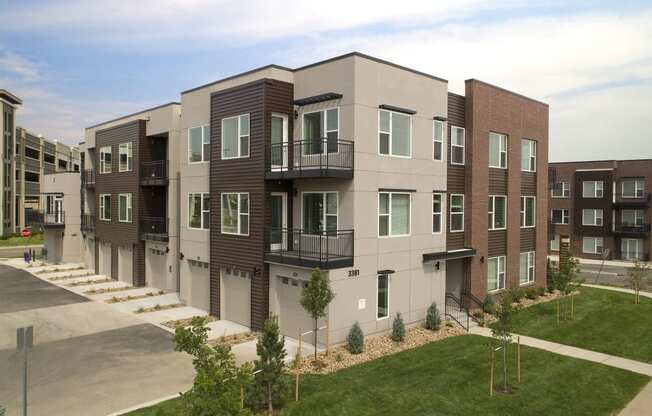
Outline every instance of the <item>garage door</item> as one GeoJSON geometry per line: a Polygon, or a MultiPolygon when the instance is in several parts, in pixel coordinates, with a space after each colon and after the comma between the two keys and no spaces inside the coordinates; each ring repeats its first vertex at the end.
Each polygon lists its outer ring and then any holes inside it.
{"type": "Polygon", "coordinates": [[[120,281],[130,284],[133,284],[133,256],[132,247],[128,246],[122,246],[118,248],[118,277],[120,281]]]}
{"type": "Polygon", "coordinates": [[[146,251],[146,286],[164,290],[168,289],[167,284],[166,254],[164,250],[155,248],[148,247],[146,251]]]}
{"type": "MultiPolygon", "coordinates": [[[[300,301],[302,290],[302,281],[286,277],[278,276],[277,287],[279,306],[279,323],[282,334],[292,338],[298,339],[300,332],[306,332],[313,329],[314,322],[301,306],[300,301]]],[[[304,341],[312,342],[307,339],[304,341]]],[[[312,335],[307,338],[311,339],[312,335]]]]}
{"type": "Polygon", "coordinates": [[[225,319],[238,323],[245,326],[250,327],[250,306],[251,280],[245,272],[243,277],[239,272],[237,275],[228,273],[223,273],[223,284],[225,292],[224,296],[225,308],[225,319]]]}
{"type": "Polygon", "coordinates": [[[111,277],[111,244],[109,243],[100,242],[98,251],[99,257],[99,274],[106,275],[104,276],[111,277]]]}

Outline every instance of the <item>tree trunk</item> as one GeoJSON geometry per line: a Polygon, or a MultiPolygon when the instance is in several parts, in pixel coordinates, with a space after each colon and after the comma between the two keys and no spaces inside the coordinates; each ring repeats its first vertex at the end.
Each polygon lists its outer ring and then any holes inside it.
{"type": "Polygon", "coordinates": [[[313,333],[314,337],[313,336],[314,342],[314,360],[316,363],[317,359],[317,338],[318,324],[318,320],[317,317],[314,321],[314,329],[313,333]]]}
{"type": "Polygon", "coordinates": [[[504,388],[505,394],[507,391],[507,366],[506,353],[506,349],[507,343],[505,342],[503,342],[503,357],[504,377],[504,388]]]}
{"type": "Polygon", "coordinates": [[[270,416],[273,414],[272,394],[272,391],[271,382],[269,382],[267,383],[268,391],[268,411],[270,416]]]}

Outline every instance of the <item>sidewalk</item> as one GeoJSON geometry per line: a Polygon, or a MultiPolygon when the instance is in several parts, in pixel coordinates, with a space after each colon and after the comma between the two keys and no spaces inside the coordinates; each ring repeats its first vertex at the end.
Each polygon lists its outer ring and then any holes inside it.
{"type": "Polygon", "coordinates": [[[649,414],[652,408],[652,382],[649,382],[641,391],[619,414],[619,416],[637,416],[649,414]]]}
{"type": "MultiPolygon", "coordinates": [[[[575,257],[575,259],[579,261],[580,264],[599,265],[603,264],[606,266],[624,267],[625,268],[631,267],[634,263],[632,261],[620,260],[606,260],[603,262],[602,260],[590,259],[575,257]]],[[[559,262],[559,256],[554,254],[550,254],[546,257],[552,261],[559,262]]]]}
{"type": "MultiPolygon", "coordinates": [[[[583,283],[582,286],[593,288],[609,290],[618,292],[631,294],[635,294],[634,290],[630,289],[622,288],[611,286],[598,285],[590,284],[583,283]]],[[[639,294],[642,297],[652,298],[652,292],[640,291],[639,294]]]]}

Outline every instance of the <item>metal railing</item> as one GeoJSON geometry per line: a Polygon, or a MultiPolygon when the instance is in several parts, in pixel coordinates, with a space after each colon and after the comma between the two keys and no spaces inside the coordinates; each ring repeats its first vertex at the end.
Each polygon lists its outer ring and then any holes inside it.
{"type": "Polygon", "coordinates": [[[467,290],[463,289],[461,295],[462,304],[467,305],[467,312],[471,319],[480,325],[483,321],[478,317],[474,315],[473,311],[479,310],[482,311],[483,319],[485,314],[488,313],[485,303],[467,290]]]}
{"type": "Polygon", "coordinates": [[[282,264],[286,260],[292,261],[309,260],[314,261],[324,264],[337,260],[353,260],[354,230],[307,231],[302,229],[280,228],[273,228],[269,230],[268,252],[273,254],[279,258],[282,264]]]}
{"type": "Polygon", "coordinates": [[[271,144],[266,159],[266,164],[267,170],[276,171],[299,171],[320,169],[321,170],[337,169],[344,170],[352,170],[354,162],[354,144],[352,141],[324,138],[318,139],[294,141],[290,143],[271,144]]]}
{"type": "Polygon", "coordinates": [[[141,164],[141,171],[140,173],[142,181],[153,180],[164,180],[168,179],[168,160],[159,160],[157,161],[145,162],[141,164]]]}
{"type": "Polygon", "coordinates": [[[445,317],[448,318],[457,323],[464,329],[467,331],[469,330],[469,313],[467,309],[463,307],[461,300],[451,293],[445,293],[445,317]]]}
{"type": "Polygon", "coordinates": [[[140,218],[140,233],[142,239],[148,239],[152,240],[161,241],[166,239],[168,235],[168,218],[160,217],[144,216],[140,218]]]}
{"type": "Polygon", "coordinates": [[[650,193],[642,193],[638,196],[634,195],[624,195],[621,193],[617,193],[615,196],[615,204],[620,205],[649,205],[651,201],[652,197],[650,193]]]}
{"type": "Polygon", "coordinates": [[[43,222],[45,226],[61,225],[65,225],[65,212],[63,211],[55,211],[57,212],[49,213],[45,213],[43,217],[43,222]]]}
{"type": "Polygon", "coordinates": [[[83,214],[81,218],[81,230],[84,231],[95,231],[95,216],[93,215],[87,214],[83,214]]]}
{"type": "Polygon", "coordinates": [[[643,234],[651,232],[651,225],[649,224],[636,225],[626,224],[615,224],[613,232],[621,234],[643,234]]]}
{"type": "Polygon", "coordinates": [[[82,172],[81,177],[82,186],[86,187],[87,186],[91,186],[95,185],[95,170],[91,169],[87,169],[82,172]]]}
{"type": "Polygon", "coordinates": [[[25,211],[25,226],[41,226],[44,221],[44,215],[42,211],[26,208],[25,211]]]}

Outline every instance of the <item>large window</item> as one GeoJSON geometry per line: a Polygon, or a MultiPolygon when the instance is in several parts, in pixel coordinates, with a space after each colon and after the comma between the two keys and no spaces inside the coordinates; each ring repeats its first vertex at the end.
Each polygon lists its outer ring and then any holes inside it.
{"type": "Polygon", "coordinates": [[[567,209],[552,209],[551,214],[551,219],[553,224],[556,224],[565,225],[569,223],[569,210],[567,209]]]}
{"type": "Polygon", "coordinates": [[[99,194],[99,202],[100,220],[107,221],[111,221],[111,194],[99,194]]]}
{"type": "Polygon", "coordinates": [[[583,198],[603,198],[603,181],[583,181],[583,198]]]}
{"type": "Polygon", "coordinates": [[[378,220],[379,236],[383,237],[404,236],[410,234],[410,201],[411,197],[409,193],[393,192],[381,192],[379,195],[379,206],[378,210],[379,214],[378,220]]]}
{"type": "Polygon", "coordinates": [[[560,235],[555,233],[552,240],[550,240],[550,250],[553,251],[559,251],[560,247],[560,235]]]}
{"type": "Polygon", "coordinates": [[[533,140],[526,139],[522,139],[521,160],[521,168],[523,171],[534,172],[536,171],[536,158],[537,142],[533,140]]]}
{"type": "Polygon", "coordinates": [[[461,127],[451,126],[451,136],[450,140],[451,148],[450,163],[456,165],[464,165],[465,161],[465,129],[461,127]]]}
{"type": "Polygon", "coordinates": [[[188,227],[192,229],[209,229],[209,224],[210,220],[209,216],[210,210],[210,193],[189,193],[188,202],[188,227]]]}
{"type": "Polygon", "coordinates": [[[307,192],[303,194],[303,224],[304,232],[310,234],[319,234],[331,232],[336,232],[338,228],[338,192],[307,192]]]}
{"type": "Polygon", "coordinates": [[[535,281],[535,251],[528,252],[520,253],[520,268],[519,281],[521,285],[530,283],[535,281]]]}
{"type": "Polygon", "coordinates": [[[332,108],[319,111],[306,113],[303,114],[303,138],[305,143],[303,150],[303,155],[311,155],[329,153],[333,153],[338,151],[339,130],[339,108],[332,108]]]}
{"type": "Polygon", "coordinates": [[[225,234],[244,235],[249,235],[249,193],[223,193],[221,196],[221,232],[225,234]]]}
{"type": "Polygon", "coordinates": [[[494,291],[506,288],[505,287],[505,256],[500,256],[496,257],[488,258],[487,262],[488,266],[487,281],[487,291],[494,291]]]}
{"type": "Polygon", "coordinates": [[[490,132],[489,137],[489,167],[498,168],[503,168],[503,169],[507,167],[507,137],[506,135],[490,132]]]}
{"type": "Polygon", "coordinates": [[[381,274],[377,276],[377,319],[383,319],[389,317],[389,274],[381,274]]]}
{"type": "Polygon", "coordinates": [[[565,182],[554,183],[551,192],[552,197],[555,198],[568,198],[569,196],[569,184],[565,182]]]}
{"type": "Polygon", "coordinates": [[[432,198],[432,233],[440,233],[442,230],[443,206],[443,202],[444,198],[443,194],[439,193],[433,193],[432,198]]]}
{"type": "Polygon", "coordinates": [[[100,147],[100,162],[99,160],[100,168],[100,173],[112,173],[112,155],[110,146],[100,147]]]}
{"type": "Polygon", "coordinates": [[[520,223],[521,227],[534,227],[536,222],[535,218],[536,204],[536,200],[534,196],[521,196],[520,219],[520,223]]]}
{"type": "Polygon", "coordinates": [[[210,127],[207,125],[188,128],[188,159],[189,163],[198,163],[210,161],[210,127]]]}
{"type": "Polygon", "coordinates": [[[451,232],[459,232],[464,231],[464,195],[460,194],[450,194],[450,206],[449,210],[450,216],[449,223],[450,221],[450,228],[449,226],[451,232]]]}
{"type": "Polygon", "coordinates": [[[506,196],[501,196],[489,195],[488,216],[488,226],[489,230],[498,230],[506,228],[506,196]]]}
{"type": "MultiPolygon", "coordinates": [[[[36,183],[40,182],[40,174],[34,172],[26,171],[24,173],[24,177],[26,182],[36,182],[36,183]]],[[[18,173],[19,171],[17,170],[16,172],[18,173]]]]}
{"type": "Polygon", "coordinates": [[[587,226],[603,226],[603,209],[582,209],[582,225],[587,226]]]}
{"type": "Polygon", "coordinates": [[[248,114],[222,119],[222,138],[221,143],[222,147],[221,151],[222,159],[228,159],[248,157],[249,155],[249,144],[250,118],[248,114]]]}
{"type": "Polygon", "coordinates": [[[25,146],[25,156],[32,159],[39,160],[40,160],[40,151],[27,146],[25,146]]]}
{"type": "Polygon", "coordinates": [[[603,239],[600,237],[583,237],[583,253],[592,254],[601,254],[603,250],[603,239]]]}
{"type": "Polygon", "coordinates": [[[132,148],[133,142],[129,142],[125,143],[121,143],[119,146],[119,171],[122,172],[131,171],[133,167],[133,161],[132,148]]]}
{"type": "Polygon", "coordinates": [[[433,160],[443,160],[444,136],[444,123],[439,120],[433,120],[433,160]]]}
{"type": "Polygon", "coordinates": [[[621,240],[621,258],[624,260],[633,260],[637,259],[642,260],[643,248],[643,239],[625,239],[627,238],[621,240]]]}
{"type": "Polygon", "coordinates": [[[642,198],[644,191],[644,180],[640,179],[630,179],[626,180],[623,180],[621,185],[622,189],[622,196],[626,198],[642,198]]]}
{"type": "Polygon", "coordinates": [[[379,153],[383,155],[406,157],[411,157],[411,116],[405,114],[384,110],[379,110],[379,153]]]}
{"type": "Polygon", "coordinates": [[[132,193],[127,193],[125,194],[119,194],[118,197],[119,218],[119,222],[132,222],[132,193]]]}
{"type": "Polygon", "coordinates": [[[643,225],[644,211],[639,209],[623,209],[621,215],[621,221],[622,225],[627,226],[639,226],[643,225]]]}

